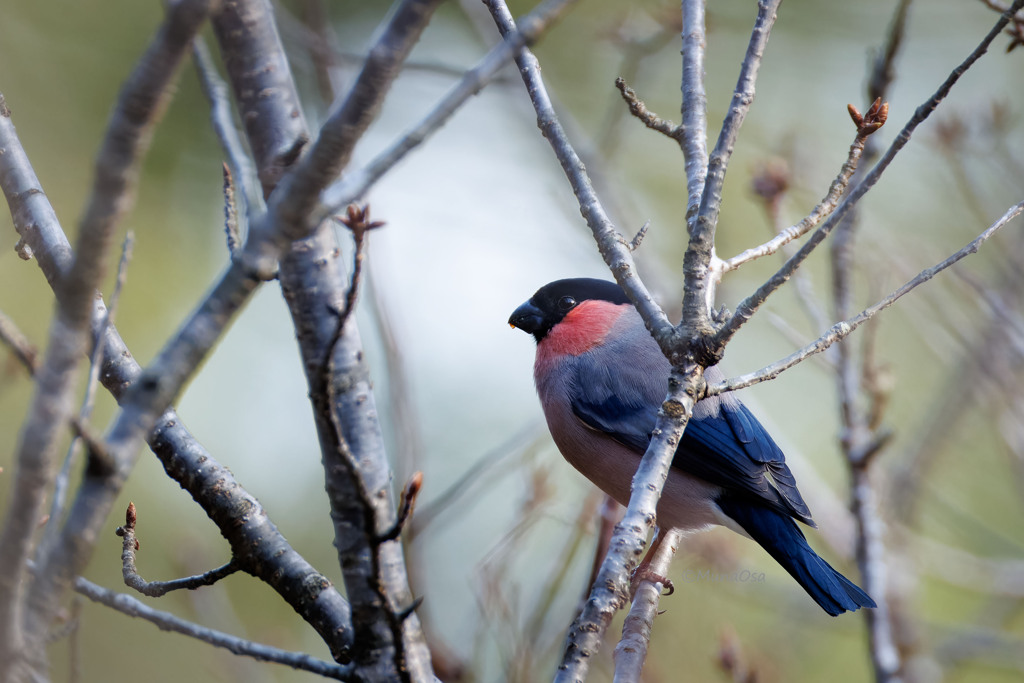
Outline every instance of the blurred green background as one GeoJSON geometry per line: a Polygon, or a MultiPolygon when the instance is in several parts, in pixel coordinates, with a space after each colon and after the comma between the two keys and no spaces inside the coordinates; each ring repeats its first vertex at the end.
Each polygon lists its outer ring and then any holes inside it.
{"type": "MultiPolygon", "coordinates": [[[[511,68],[371,191],[373,218],[388,221],[369,246],[370,284],[359,312],[399,483],[417,468],[426,474],[417,533],[410,550],[427,629],[480,681],[548,678],[589,569],[594,530],[586,524],[578,551],[560,574],[590,486],[560,459],[543,429],[531,381],[533,342],[504,325],[510,311],[543,283],[559,277],[607,274],[550,150],[538,133],[520,81],[511,68]],[[450,486],[481,461],[492,464],[460,497],[443,501],[450,486]],[[400,350],[388,362],[381,319],[400,350]],[[405,384],[388,381],[401,369],[405,384]]],[[[965,244],[1022,196],[1022,50],[1003,55],[1002,38],[907,147],[860,209],[858,303],[865,305],[965,244]],[[952,145],[938,133],[963,126],[952,145]]],[[[826,191],[854,137],[845,104],[867,107],[864,85],[870,54],[882,44],[894,2],[786,1],[762,64],[758,93],[730,166],[716,249],[726,258],[771,236],[750,179],[769,159],[787,162],[793,187],[781,210],[787,225],[800,219],[826,191]]],[[[293,545],[331,579],[340,582],[316,441],[290,319],[273,282],[258,293],[187,390],[178,411],[192,432],[262,503],[293,545]]],[[[716,661],[724,642],[735,643],[760,680],[864,680],[871,676],[862,617],[827,618],[768,556],[740,537],[719,530],[687,540],[671,570],[678,585],[655,629],[647,680],[727,680],[716,661]],[[679,581],[687,569],[765,572],[764,583],[679,581]]],[[[0,0],[0,86],[36,172],[72,241],[111,102],[162,17],[158,2],[65,3],[0,0]]],[[[613,82],[624,68],[625,43],[652,37],[677,5],[584,0],[537,47],[546,78],[624,233],[652,224],[638,257],[648,280],[671,311],[678,306],[684,238],[685,182],[678,147],[627,117],[613,82]]],[[[219,148],[193,68],[186,65],[172,106],[156,133],[127,227],[135,233],[135,250],[116,322],[121,335],[143,365],[151,358],[225,266],[219,148]]],[[[895,382],[886,422],[895,437],[875,473],[883,491],[911,447],[923,437],[971,348],[984,307],[965,281],[991,287],[1019,264],[1010,259],[1021,240],[1019,222],[973,257],[883,314],[876,352],[895,382]]],[[[987,559],[1024,560],[1021,518],[1021,397],[982,388],[983,399],[964,405],[926,472],[913,534],[987,559]]],[[[1024,672],[1024,593],[989,584],[889,529],[889,539],[903,551],[890,576],[908,615],[915,680],[1012,681],[1024,672]],[[977,648],[958,659],[956,644],[977,648]]],[[[784,447],[821,528],[810,542],[852,577],[845,465],[840,458],[835,384],[826,366],[813,361],[742,394],[784,447]]],[[[313,676],[238,658],[87,603],[80,626],[83,680],[307,681],[313,676]]],[[[483,9],[469,2],[442,7],[355,158],[363,162],[419,118],[496,39],[483,9]]],[[[151,457],[144,457],[123,494],[139,507],[140,571],[150,580],[198,572],[227,561],[227,548],[214,527],[151,457]]],[[[882,140],[886,145],[918,106],[989,30],[997,17],[979,1],[930,0],[913,4],[882,140]]],[[[148,602],[214,628],[327,658],[326,648],[270,590],[238,574],[212,588],[148,602]]],[[[723,365],[736,374],[761,367],[820,334],[786,290],[735,338],[723,365]]],[[[752,2],[710,3],[707,68],[710,129],[717,135],[756,11],[752,2]]],[[[37,268],[14,254],[16,235],[5,211],[0,232],[0,306],[39,346],[45,343],[53,299],[37,268]]],[[[10,461],[32,385],[7,353],[0,356],[0,510],[6,505],[12,474],[10,461]]],[[[672,120],[679,117],[679,43],[670,39],[641,62],[630,83],[651,109],[672,120]]],[[[339,44],[349,56],[364,53],[388,2],[330,2],[339,44]]],[[[326,112],[302,33],[282,15],[282,33],[314,126],[326,112]]],[[[118,512],[87,573],[90,580],[120,587],[118,512]]],[[[732,307],[780,263],[767,258],[726,277],[718,303],[732,307]]],[[[812,285],[828,309],[829,277],[824,250],[807,265],[812,285]]],[[[68,645],[53,645],[56,680],[66,676],[68,645]]],[[[113,403],[102,391],[94,421],[100,427],[113,416],[113,403]]],[[[596,664],[595,681],[609,678],[610,642],[596,664]]],[[[351,82],[357,63],[340,59],[339,83],[351,82]]],[[[1006,376],[1020,379],[1019,352],[1006,376]]]]}

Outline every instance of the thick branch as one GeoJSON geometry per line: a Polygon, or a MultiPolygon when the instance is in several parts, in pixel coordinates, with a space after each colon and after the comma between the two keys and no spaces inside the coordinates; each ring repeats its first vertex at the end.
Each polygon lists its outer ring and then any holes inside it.
{"type": "MultiPolygon", "coordinates": [[[[166,412],[150,437],[150,444],[170,476],[181,484],[209,515],[232,546],[233,556],[247,559],[245,570],[272,586],[318,632],[338,658],[344,658],[351,641],[348,605],[334,587],[287,544],[257,501],[236,482],[232,474],[198,444],[173,411],[166,412]]],[[[8,120],[0,117],[0,182],[9,202],[15,226],[51,286],[68,270],[73,256],[71,248],[8,120]]],[[[56,610],[72,577],[81,571],[91,555],[100,528],[108,516],[101,511],[91,514],[90,496],[80,497],[68,522],[74,526],[61,535],[72,544],[52,559],[42,558],[41,564],[49,569],[39,572],[30,597],[30,612],[41,617],[56,610]]],[[[117,399],[139,376],[142,370],[112,325],[102,333],[103,357],[100,381],[117,399]]],[[[101,330],[107,315],[101,299],[95,299],[92,320],[93,334],[101,330]]],[[[99,479],[91,485],[113,497],[119,489],[119,482],[99,479]]],[[[50,623],[42,617],[38,621],[40,637],[46,633],[50,623]]],[[[86,469],[87,482],[100,472],[86,469]]]]}
{"type": "MultiPolygon", "coordinates": [[[[41,516],[45,493],[53,478],[56,441],[70,415],[76,369],[86,349],[95,292],[106,269],[107,252],[118,222],[130,206],[141,157],[147,148],[152,129],[169,99],[169,87],[190,41],[205,18],[209,8],[207,0],[186,0],[170,7],[167,18],[123,88],[97,159],[94,187],[79,230],[77,251],[67,271],[56,283],[59,307],[51,329],[50,340],[15,456],[15,480],[0,542],[0,679],[6,677],[8,667],[24,656],[42,657],[37,646],[26,652],[21,629],[24,617],[48,619],[49,615],[23,615],[26,582],[25,563],[30,552],[31,536],[41,516]]],[[[18,145],[9,113],[0,96],[0,149],[13,151],[13,159],[1,161],[0,182],[12,208],[39,189],[39,183],[18,145]]]]}

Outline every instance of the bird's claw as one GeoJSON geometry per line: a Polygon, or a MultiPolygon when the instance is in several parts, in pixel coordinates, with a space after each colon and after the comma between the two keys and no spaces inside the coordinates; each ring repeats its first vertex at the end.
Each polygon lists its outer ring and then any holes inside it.
{"type": "Polygon", "coordinates": [[[661,594],[667,596],[672,595],[675,589],[672,581],[665,576],[652,572],[648,566],[641,566],[634,572],[630,583],[631,595],[634,595],[642,582],[658,583],[662,584],[664,592],[661,594]]]}

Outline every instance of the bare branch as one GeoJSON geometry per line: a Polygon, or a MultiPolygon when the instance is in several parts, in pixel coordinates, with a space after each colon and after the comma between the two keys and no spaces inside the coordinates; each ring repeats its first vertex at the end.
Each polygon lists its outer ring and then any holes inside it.
{"type": "Polygon", "coordinates": [[[1024,201],[1012,207],[999,219],[967,245],[943,261],[922,271],[916,276],[882,299],[850,319],[837,323],[818,339],[783,359],[760,370],[723,381],[706,387],[708,396],[744,388],[771,379],[810,356],[823,351],[836,342],[848,336],[851,332],[883,310],[896,302],[900,298],[939,273],[969,255],[977,252],[981,245],[1017,216],[1024,212],[1024,201]]]}
{"type": "Polygon", "coordinates": [[[642,578],[634,596],[631,608],[623,623],[622,638],[614,650],[615,672],[615,680],[626,683],[642,680],[641,673],[646,657],[654,620],[657,615],[663,582],[649,577],[666,577],[670,563],[682,538],[682,531],[672,528],[664,534],[664,538],[659,538],[656,546],[652,548],[648,576],[642,578]]]}
{"type": "Polygon", "coordinates": [[[687,226],[694,219],[698,211],[705,186],[708,164],[707,141],[707,102],[705,85],[706,29],[705,8],[706,0],[685,0],[682,4],[682,97],[681,114],[682,141],[680,145],[684,155],[687,180],[688,196],[686,216],[687,226]]]}
{"type": "Polygon", "coordinates": [[[34,375],[38,367],[38,351],[10,318],[0,311],[0,339],[12,352],[18,360],[26,369],[30,375],[34,375]]]}
{"type": "Polygon", "coordinates": [[[818,205],[811,211],[809,215],[796,224],[781,231],[769,241],[759,246],[748,249],[724,262],[723,272],[728,272],[758,258],[776,253],[782,247],[805,234],[816,226],[836,208],[859,164],[867,139],[858,134],[849,149],[848,156],[836,178],[832,182],[826,195],[818,205]]]}
{"type": "MultiPolygon", "coordinates": [[[[593,233],[601,253],[617,282],[622,286],[662,348],[667,348],[676,333],[673,326],[636,273],[636,266],[626,240],[615,228],[603,207],[585,170],[583,163],[569,142],[555,112],[540,74],[539,64],[531,52],[524,47],[517,52],[516,61],[538,117],[538,125],[551,146],[571,185],[579,203],[581,213],[593,233]]],[[[503,37],[507,39],[517,28],[504,0],[487,0],[486,3],[503,37]]]]}
{"type": "MultiPolygon", "coordinates": [[[[46,489],[54,476],[53,465],[58,434],[68,419],[76,368],[85,349],[96,289],[104,273],[108,248],[118,222],[130,205],[139,165],[154,125],[169,99],[169,87],[190,41],[210,10],[208,0],[185,0],[169,8],[167,18],[123,88],[96,163],[93,190],[79,230],[78,249],[66,275],[58,283],[58,313],[51,329],[50,341],[16,454],[15,482],[0,542],[0,679],[10,667],[24,666],[23,658],[41,657],[37,647],[26,650],[21,622],[25,589],[25,562],[30,551],[31,535],[40,517],[46,489]]],[[[40,187],[26,159],[15,153],[15,160],[4,163],[0,175],[9,204],[17,206],[25,194],[40,187]]],[[[18,147],[6,105],[0,105],[0,147],[18,147]]]]}
{"type": "MultiPolygon", "coordinates": [[[[212,24],[254,159],[264,196],[268,196],[282,176],[295,161],[308,141],[308,132],[286,57],[280,46],[280,40],[270,4],[267,0],[246,0],[238,2],[225,2],[219,12],[212,17],[212,24]]],[[[233,141],[233,127],[226,116],[226,104],[220,107],[216,102],[224,100],[213,88],[210,93],[216,95],[215,125],[232,163],[245,158],[233,141]]],[[[212,66],[206,68],[199,64],[207,89],[214,83],[212,66]]],[[[235,170],[240,182],[248,175],[241,170],[247,167],[242,162],[235,170]]],[[[256,203],[249,203],[248,210],[256,208],[256,203]]],[[[196,52],[202,61],[202,47],[196,52]]]]}
{"type": "Polygon", "coordinates": [[[132,501],[126,510],[126,524],[116,529],[116,534],[122,538],[122,571],[125,585],[149,597],[160,597],[172,591],[184,589],[193,590],[200,587],[209,586],[238,571],[240,567],[233,559],[225,565],[202,574],[163,582],[147,582],[140,576],[136,567],[135,555],[141,546],[136,535],[137,509],[132,501]]]}
{"type": "Polygon", "coordinates": [[[313,215],[313,221],[323,220],[353,202],[360,200],[371,187],[403,158],[443,126],[466,101],[478,93],[499,74],[518,49],[533,42],[576,0],[546,0],[524,19],[521,27],[505,36],[502,43],[496,46],[472,69],[464,73],[459,81],[426,116],[422,121],[404,134],[366,165],[332,185],[322,194],[321,205],[313,215]]]}
{"type": "MultiPolygon", "coordinates": [[[[916,128],[927,119],[964,73],[982,56],[1009,21],[1009,14],[1004,14],[966,59],[953,71],[931,97],[918,108],[879,161],[859,184],[854,187],[825,223],[821,225],[795,255],[773,276],[752,294],[742,301],[731,318],[715,335],[714,345],[720,347],[727,343],[744,323],[754,314],[772,293],[782,286],[810,254],[828,235],[844,217],[877,182],[900,150],[905,146],[916,128]]],[[[1011,8],[1015,12],[1024,6],[1024,0],[1016,0],[1011,8]]]]}
{"type": "Polygon", "coordinates": [[[235,184],[228,164],[224,163],[222,167],[223,173],[223,187],[225,223],[224,227],[229,254],[233,255],[237,250],[242,242],[240,235],[238,213],[235,198],[235,184]]]}
{"type": "MultiPolygon", "coordinates": [[[[285,238],[292,240],[302,238],[309,233],[310,215],[318,203],[320,192],[346,168],[356,143],[374,118],[406,58],[441,0],[401,0],[384,30],[373,47],[354,85],[321,129],[317,140],[282,183],[270,208],[277,228],[285,238]]],[[[314,218],[313,227],[318,224],[314,218]]]]}
{"type": "Polygon", "coordinates": [[[210,117],[215,132],[226,155],[229,169],[226,173],[233,177],[235,187],[241,187],[241,215],[246,219],[254,212],[263,209],[263,201],[258,191],[259,178],[235,126],[228,87],[218,73],[205,41],[200,36],[193,41],[193,58],[200,83],[210,105],[210,117]]]}
{"type": "Polygon", "coordinates": [[[645,103],[638,98],[634,90],[628,86],[625,80],[620,77],[615,80],[615,85],[622,95],[623,100],[627,103],[630,113],[642,122],[647,127],[680,142],[683,137],[683,129],[670,121],[664,119],[649,111],[645,103]]]}
{"type": "MultiPolygon", "coordinates": [[[[232,545],[234,557],[247,558],[246,570],[272,587],[318,632],[338,659],[344,659],[352,641],[349,606],[334,587],[287,543],[255,498],[248,494],[225,468],[195,440],[172,410],[165,412],[148,441],[170,476],[180,483],[203,508],[232,545]]],[[[12,213],[15,226],[52,288],[70,268],[73,252],[36,177],[8,118],[0,116],[0,181],[12,213]]],[[[113,482],[104,476],[90,477],[95,471],[87,468],[85,484],[76,501],[61,536],[67,541],[49,558],[43,558],[29,599],[40,638],[49,630],[48,616],[57,610],[66,587],[87,562],[108,512],[102,498],[119,489],[122,481],[113,482]]],[[[112,325],[103,336],[104,353],[100,381],[118,399],[138,378],[142,370],[112,325]]],[[[105,323],[106,309],[97,298],[92,318],[93,333],[105,323]]],[[[0,98],[0,111],[6,111],[0,98]]]]}
{"type": "Polygon", "coordinates": [[[226,649],[237,655],[251,657],[261,661],[273,662],[326,677],[344,681],[354,680],[351,667],[322,661],[305,654],[286,651],[233,636],[186,621],[167,612],[155,610],[131,596],[111,591],[80,577],[73,582],[75,591],[93,601],[100,603],[129,616],[141,618],[154,624],[162,630],[174,632],[200,640],[214,646],[226,649]]]}
{"type": "MultiPolygon", "coordinates": [[[[759,0],[757,16],[730,105],[716,144],[708,159],[707,175],[697,214],[688,225],[691,238],[684,267],[684,273],[688,266],[705,270],[714,246],[714,236],[721,203],[721,194],[727,167],[746,114],[754,100],[756,79],[771,30],[774,24],[781,0],[759,0]],[[700,259],[702,264],[691,262],[700,259]]],[[[702,276],[698,280],[700,285],[691,292],[688,282],[686,297],[684,301],[684,317],[695,315],[705,304],[706,279],[702,276]],[[688,306],[686,300],[692,301],[688,306]]]]}
{"type": "MultiPolygon", "coordinates": [[[[102,321],[93,334],[93,349],[89,356],[90,369],[85,392],[76,423],[83,434],[87,431],[84,426],[91,415],[99,382],[100,370],[103,358],[103,339],[108,328],[113,325],[118,303],[127,277],[127,267],[132,255],[135,235],[129,230],[122,245],[122,252],[118,267],[116,282],[102,321]]],[[[80,440],[85,440],[88,454],[93,465],[97,464],[97,459],[103,459],[102,467],[108,470],[114,465],[104,444],[98,439],[83,439],[79,437],[71,441],[60,471],[56,477],[48,521],[41,544],[42,554],[48,553],[58,538],[59,530],[66,504],[68,487],[80,440]]],[[[102,304],[97,296],[97,306],[102,304]]]]}

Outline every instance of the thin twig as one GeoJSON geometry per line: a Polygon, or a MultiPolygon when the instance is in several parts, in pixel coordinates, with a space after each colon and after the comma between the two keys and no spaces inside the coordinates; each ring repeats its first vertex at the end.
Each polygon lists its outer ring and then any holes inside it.
{"type": "Polygon", "coordinates": [[[620,77],[615,79],[615,86],[620,92],[623,99],[627,104],[631,114],[642,122],[645,126],[681,143],[683,136],[683,129],[669,120],[663,119],[649,110],[644,102],[638,98],[634,90],[627,85],[626,80],[620,77]]]}
{"type": "Polygon", "coordinates": [[[900,298],[939,273],[969,255],[977,252],[981,245],[1017,216],[1024,212],[1024,201],[1012,207],[999,219],[963,248],[936,265],[926,269],[879,301],[847,320],[837,323],[815,341],[781,360],[755,372],[739,376],[708,386],[706,391],[708,396],[744,388],[776,377],[782,372],[799,363],[810,356],[823,351],[836,342],[848,336],[851,332],[883,310],[896,302],[900,298]]]}
{"type": "Polygon", "coordinates": [[[473,493],[483,477],[508,460],[520,457],[535,446],[544,427],[540,420],[528,424],[505,441],[482,455],[458,478],[443,491],[434,496],[432,501],[422,505],[411,526],[410,535],[414,538],[439,516],[456,505],[461,498],[473,493]]]}
{"type": "Polygon", "coordinates": [[[235,185],[229,165],[225,162],[222,167],[223,177],[224,215],[224,227],[228,251],[232,256],[237,250],[241,243],[239,224],[239,214],[235,198],[235,185]]]}
{"type": "Polygon", "coordinates": [[[302,653],[290,652],[247,640],[189,622],[167,612],[156,610],[129,595],[111,591],[80,577],[74,580],[74,590],[92,601],[100,603],[126,615],[143,619],[156,625],[162,630],[175,632],[230,651],[237,655],[251,657],[261,661],[273,662],[326,677],[344,681],[353,680],[351,667],[323,661],[302,653]]]}
{"type": "Polygon", "coordinates": [[[0,311],[0,341],[7,345],[21,364],[27,370],[30,375],[34,375],[39,363],[37,350],[12,320],[4,313],[0,311]]]}
{"type": "Polygon", "coordinates": [[[237,212],[246,222],[249,215],[264,208],[263,198],[258,191],[259,181],[256,172],[235,125],[228,86],[219,75],[206,43],[201,36],[193,41],[193,59],[203,91],[210,105],[210,117],[213,128],[227,157],[227,163],[234,180],[234,186],[241,189],[241,211],[237,212]]]}
{"type": "Polygon", "coordinates": [[[734,270],[747,263],[761,257],[773,254],[787,244],[804,235],[816,226],[835,209],[847,188],[848,184],[859,164],[867,139],[858,133],[850,147],[847,158],[836,177],[831,184],[826,195],[805,218],[796,224],[778,232],[775,237],[763,244],[749,249],[725,261],[723,265],[723,272],[734,270]]]}
{"type": "Polygon", "coordinates": [[[234,559],[220,567],[198,575],[161,582],[157,581],[150,582],[143,579],[136,568],[135,555],[140,546],[136,533],[137,510],[132,501],[126,509],[126,524],[116,529],[116,534],[122,538],[122,571],[125,585],[149,597],[160,597],[172,591],[185,589],[190,590],[214,584],[218,581],[238,571],[240,567],[234,559]]]}
{"type": "Polygon", "coordinates": [[[361,199],[370,188],[398,162],[440,128],[472,97],[478,93],[500,73],[518,49],[533,42],[548,29],[575,0],[546,0],[525,17],[520,28],[504,36],[502,42],[491,49],[474,68],[464,73],[461,79],[419,123],[400,137],[370,162],[329,187],[323,194],[320,207],[314,212],[312,221],[321,220],[340,211],[346,206],[361,199]]]}
{"type": "MultiPolygon", "coordinates": [[[[943,83],[929,99],[918,108],[879,161],[859,184],[853,188],[824,224],[819,227],[795,255],[774,275],[751,295],[742,301],[731,318],[715,335],[714,346],[722,347],[731,339],[742,325],[754,314],[773,292],[783,285],[810,254],[828,235],[844,217],[877,182],[899,152],[909,141],[916,128],[927,119],[966,71],[982,56],[1009,21],[1010,16],[1008,12],[1002,16],[979,44],[961,64],[953,70],[943,83]]],[[[1024,6],[1024,0],[1016,0],[1011,8],[1015,12],[1024,6]]]]}
{"type": "MultiPolygon", "coordinates": [[[[90,355],[90,369],[84,397],[78,413],[78,422],[84,426],[91,415],[99,382],[100,369],[102,364],[104,344],[103,337],[113,324],[118,304],[127,276],[127,268],[132,256],[134,234],[129,230],[124,240],[115,283],[103,320],[94,335],[93,349],[90,355]]],[[[55,480],[49,519],[41,542],[44,547],[48,547],[57,540],[57,535],[66,504],[67,494],[72,469],[79,444],[77,437],[70,444],[60,471],[55,480]]],[[[103,458],[109,460],[109,455],[99,440],[93,439],[86,444],[91,458],[103,458]]],[[[106,467],[112,466],[112,462],[105,462],[106,467]]]]}

